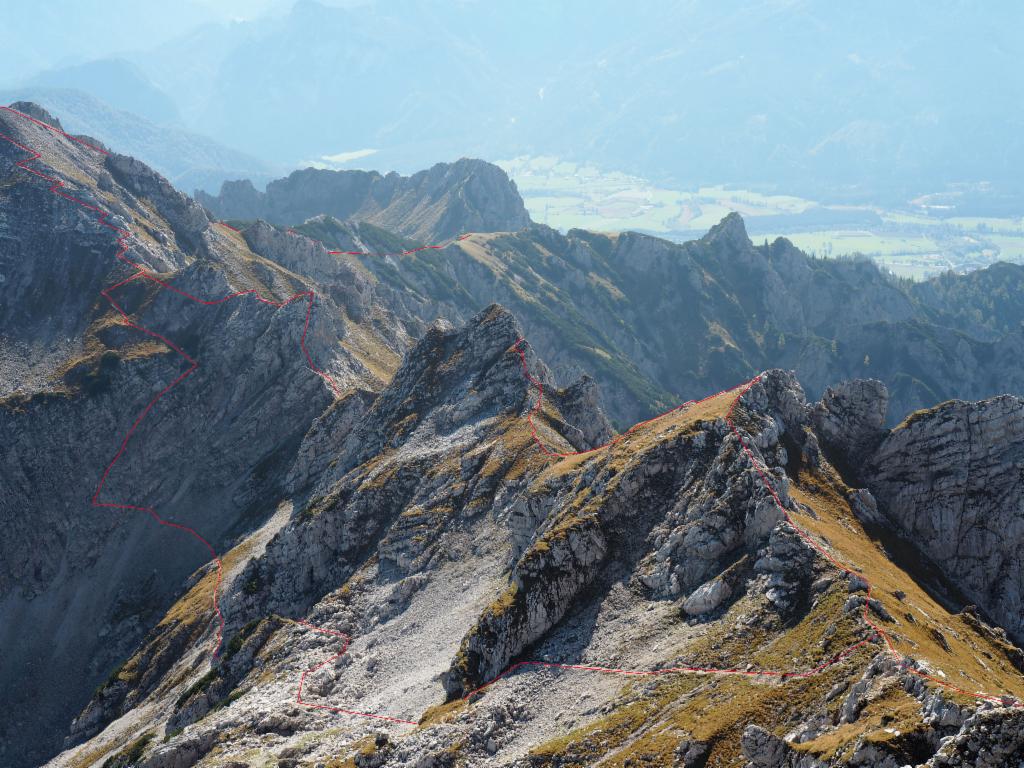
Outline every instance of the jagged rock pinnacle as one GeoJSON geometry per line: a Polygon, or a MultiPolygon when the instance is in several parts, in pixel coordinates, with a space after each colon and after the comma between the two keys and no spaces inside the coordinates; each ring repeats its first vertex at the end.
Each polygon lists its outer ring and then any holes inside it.
{"type": "Polygon", "coordinates": [[[736,248],[746,248],[750,246],[750,241],[741,214],[734,212],[729,212],[718,224],[714,225],[701,241],[710,244],[721,244],[736,248]]]}

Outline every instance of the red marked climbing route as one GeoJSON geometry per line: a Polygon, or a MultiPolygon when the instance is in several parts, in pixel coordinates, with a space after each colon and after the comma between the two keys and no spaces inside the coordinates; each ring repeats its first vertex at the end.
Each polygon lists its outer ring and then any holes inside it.
{"type": "MultiPolygon", "coordinates": [[[[300,347],[309,368],[339,396],[341,390],[330,375],[316,366],[306,346],[315,298],[313,290],[299,292],[282,301],[266,298],[254,290],[238,291],[216,299],[203,299],[192,295],[149,273],[145,267],[127,258],[131,233],[108,222],[110,213],[65,192],[62,181],[28,166],[41,157],[39,153],[1,132],[0,137],[27,153],[29,157],[16,163],[19,168],[50,183],[50,191],[96,214],[97,220],[115,233],[117,246],[116,258],[134,269],[132,275],[100,292],[119,315],[122,323],[162,342],[188,362],[189,368],[153,397],[136,417],[101,476],[92,496],[92,506],[146,513],[159,525],[182,531],[202,544],[216,565],[217,578],[212,598],[217,624],[214,657],[218,655],[223,639],[224,618],[219,606],[219,594],[223,573],[223,564],[211,544],[192,528],[163,519],[154,508],[117,501],[101,500],[101,494],[112,470],[124,454],[143,420],[169,391],[189,377],[198,369],[199,363],[167,337],[134,322],[110,293],[135,280],[148,281],[204,306],[213,306],[235,299],[248,297],[278,308],[303,299],[307,304],[300,347]]],[[[468,699],[519,670],[544,668],[632,676],[659,676],[669,674],[699,674],[729,676],[788,678],[805,678],[816,674],[848,657],[861,647],[881,639],[888,653],[902,659],[887,633],[869,617],[871,586],[868,581],[868,591],[862,614],[863,620],[874,632],[873,636],[855,643],[815,667],[802,671],[750,670],[688,666],[648,670],[633,670],[596,666],[524,661],[513,664],[496,677],[466,695],[468,699]]],[[[840,563],[806,531],[795,523],[770,482],[766,471],[756,458],[732,420],[732,414],[744,395],[761,377],[756,377],[747,383],[697,401],[689,401],[658,416],[638,424],[599,447],[577,452],[553,452],[539,438],[534,418],[543,406],[543,384],[528,371],[525,354],[526,340],[520,339],[513,348],[519,355],[525,377],[537,390],[537,399],[526,415],[530,425],[532,438],[545,457],[556,458],[593,453],[613,447],[634,430],[668,415],[729,392],[737,392],[726,414],[727,423],[787,522],[801,537],[830,563],[845,574],[853,574],[852,570],[840,563]]],[[[345,654],[351,641],[349,635],[296,620],[301,625],[315,632],[342,640],[340,649],[326,660],[302,672],[298,684],[296,703],[319,710],[406,725],[417,725],[415,721],[307,701],[302,697],[306,678],[345,654]]],[[[913,668],[905,668],[909,672],[945,688],[979,699],[997,703],[1006,703],[1004,697],[968,691],[913,668]]],[[[108,152],[10,107],[0,107],[82,147],[104,154],[108,152]]],[[[467,233],[443,244],[424,246],[392,254],[374,254],[362,251],[329,251],[341,255],[401,256],[429,249],[440,249],[467,238],[467,233]]],[[[221,223],[227,229],[238,231],[234,226],[221,223]]],[[[1021,707],[1021,703],[1013,701],[1012,706],[1021,707]]]]}
{"type": "MultiPolygon", "coordinates": [[[[298,300],[306,300],[305,318],[299,345],[309,368],[326,382],[337,397],[343,392],[330,375],[316,366],[306,345],[315,297],[313,290],[299,292],[282,301],[266,298],[253,289],[234,292],[216,299],[203,299],[186,292],[148,272],[145,266],[128,258],[130,232],[109,222],[110,213],[66,192],[63,181],[28,166],[42,157],[39,152],[0,132],[0,137],[25,152],[30,156],[17,162],[16,166],[50,184],[50,191],[95,214],[100,224],[115,233],[117,248],[115,257],[135,270],[130,276],[102,290],[101,294],[120,316],[121,323],[162,342],[188,362],[189,367],[154,396],[137,416],[122,439],[113,457],[103,471],[91,498],[93,507],[146,513],[159,525],[186,533],[204,546],[216,568],[216,580],[212,596],[213,608],[217,623],[213,658],[218,656],[222,645],[225,621],[218,602],[223,578],[223,562],[210,542],[193,528],[162,518],[154,508],[125,502],[101,500],[101,494],[111,473],[124,454],[143,421],[164,396],[198,370],[200,364],[166,336],[136,323],[111,294],[119,288],[136,280],[146,280],[202,306],[215,306],[234,299],[249,297],[279,309],[298,300]]],[[[346,652],[350,640],[347,635],[331,630],[318,628],[304,621],[296,622],[318,633],[340,637],[344,640],[343,649],[326,661],[302,673],[295,702],[304,706],[338,713],[403,724],[416,725],[415,721],[308,702],[301,697],[306,675],[321,668],[346,652]]],[[[0,105],[0,109],[24,119],[76,144],[104,155],[110,155],[107,151],[10,107],[0,105]]],[[[240,231],[229,223],[217,222],[222,226],[235,232],[240,231]]],[[[454,240],[467,239],[467,233],[454,240]]],[[[440,248],[446,246],[425,246],[424,248],[440,248]]]]}
{"type": "Polygon", "coordinates": [[[302,620],[295,620],[296,623],[318,633],[341,638],[342,645],[339,651],[322,662],[302,672],[299,681],[296,700],[298,704],[308,707],[340,714],[351,715],[389,722],[417,726],[417,722],[394,717],[370,713],[317,703],[305,701],[302,697],[303,689],[307,675],[313,673],[330,664],[345,654],[351,641],[351,637],[339,631],[321,628],[302,620]]]}
{"type": "Polygon", "coordinates": [[[652,677],[676,674],[697,674],[717,676],[736,676],[752,678],[761,678],[765,677],[789,679],[797,679],[810,677],[845,659],[861,647],[874,642],[874,638],[869,638],[850,645],[844,650],[809,670],[793,672],[769,670],[754,670],[690,666],[670,667],[647,670],[632,670],[617,668],[533,661],[516,662],[492,680],[466,694],[462,699],[467,700],[504,678],[523,668],[546,668],[560,670],[595,672],[633,677],[652,677]]]}
{"type": "MultiPolygon", "coordinates": [[[[379,258],[396,257],[409,255],[426,250],[440,250],[446,248],[454,243],[463,241],[472,236],[472,233],[465,233],[440,244],[424,245],[407,250],[390,253],[378,253],[367,251],[356,251],[326,250],[329,255],[374,256],[379,258]]],[[[306,237],[314,242],[318,243],[326,248],[325,244],[320,240],[305,235],[289,227],[286,233],[296,236],[306,237]]],[[[236,228],[222,222],[222,224],[238,231],[236,228]]]]}
{"type": "MultiPolygon", "coordinates": [[[[656,421],[678,410],[739,390],[726,411],[725,420],[734,436],[789,526],[808,544],[831,564],[846,576],[856,576],[867,583],[867,592],[862,611],[862,619],[875,633],[872,637],[849,646],[837,656],[810,670],[796,673],[770,670],[752,671],[688,667],[643,672],[531,662],[522,662],[511,667],[477,690],[481,690],[521,666],[533,665],[606,672],[629,675],[644,674],[664,674],[669,671],[730,675],[740,674],[755,677],[763,676],[795,678],[811,676],[832,665],[865,644],[881,639],[888,653],[902,662],[905,657],[895,647],[888,633],[870,618],[869,610],[872,592],[871,582],[863,575],[842,564],[807,531],[795,522],[774,488],[763,465],[754,455],[732,418],[735,409],[749,389],[763,377],[763,372],[744,384],[709,396],[697,401],[690,401],[635,426],[598,448],[571,452],[552,452],[539,438],[533,418],[542,408],[543,384],[531,374],[526,363],[525,348],[529,343],[524,339],[519,339],[513,348],[519,355],[524,375],[538,390],[537,400],[528,412],[532,438],[544,455],[555,458],[583,455],[611,447],[639,426],[656,421]]],[[[969,691],[912,667],[903,665],[904,670],[947,689],[981,700],[1024,708],[1024,704],[1010,697],[969,691]]]]}
{"type": "MultiPolygon", "coordinates": [[[[122,323],[162,342],[188,362],[189,367],[154,396],[137,416],[122,439],[113,457],[106,466],[92,495],[91,503],[94,507],[146,513],[159,525],[187,533],[205,547],[216,566],[217,577],[212,597],[214,612],[217,620],[216,639],[213,656],[217,657],[223,642],[224,618],[219,605],[219,596],[223,575],[223,563],[210,542],[192,528],[162,518],[154,508],[122,502],[101,500],[101,494],[113,469],[123,456],[144,419],[167,393],[198,370],[200,364],[166,336],[134,322],[111,293],[136,279],[149,281],[203,306],[213,306],[238,298],[249,297],[278,308],[303,298],[307,304],[300,347],[310,369],[324,380],[338,396],[341,390],[331,376],[315,365],[306,344],[315,297],[312,290],[297,293],[282,302],[263,297],[255,290],[238,291],[216,299],[201,299],[162,280],[146,271],[144,266],[128,258],[130,232],[108,222],[109,213],[64,191],[63,181],[28,166],[41,157],[40,153],[20,143],[3,132],[0,137],[30,155],[16,164],[19,168],[50,183],[50,191],[96,214],[98,221],[117,235],[117,250],[115,257],[137,270],[128,277],[102,290],[102,294],[119,315],[122,323]]],[[[3,110],[25,119],[75,143],[105,155],[110,153],[5,105],[3,110]]],[[[394,719],[368,713],[345,711],[350,714],[379,719],[394,719]]],[[[313,706],[301,700],[301,685],[300,681],[299,703],[313,706]]],[[[330,634],[330,630],[317,630],[330,634]]]]}

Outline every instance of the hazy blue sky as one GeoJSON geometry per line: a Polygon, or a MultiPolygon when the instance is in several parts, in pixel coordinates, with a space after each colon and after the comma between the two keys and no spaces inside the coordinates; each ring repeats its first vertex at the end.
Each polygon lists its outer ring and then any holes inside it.
{"type": "Polygon", "coordinates": [[[540,0],[505,2],[402,0],[356,3],[273,0],[187,0],[174,4],[120,0],[93,3],[59,0],[41,4],[6,2],[0,60],[6,86],[67,87],[88,91],[114,107],[211,137],[266,162],[287,166],[316,158],[341,157],[405,171],[468,154],[493,159],[522,154],[552,154],[684,185],[723,182],[771,187],[837,199],[894,199],[964,185],[1024,198],[1024,47],[1024,3],[970,3],[959,0],[869,0],[857,3],[763,0],[658,3],[599,0],[558,4],[540,0]]]}

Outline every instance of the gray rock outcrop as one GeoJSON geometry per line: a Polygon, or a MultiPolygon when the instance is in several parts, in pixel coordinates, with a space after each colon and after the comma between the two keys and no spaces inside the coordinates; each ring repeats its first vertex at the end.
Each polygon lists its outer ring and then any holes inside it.
{"type": "MultiPolygon", "coordinates": [[[[197,529],[220,551],[243,528],[269,515],[266,498],[280,494],[292,456],[313,420],[331,403],[333,392],[310,368],[301,346],[308,304],[303,297],[279,307],[245,295],[220,302],[234,292],[252,290],[269,299],[286,300],[296,289],[293,277],[266,259],[258,279],[250,266],[261,258],[211,225],[203,209],[146,166],[129,157],[98,152],[6,111],[0,111],[0,131],[41,153],[32,167],[61,180],[68,195],[110,213],[109,224],[130,230],[128,255],[177,290],[140,278],[111,289],[132,273],[119,258],[117,236],[91,209],[50,191],[50,183],[17,167],[26,151],[0,140],[0,288],[0,373],[0,521],[6,532],[0,543],[0,648],[6,661],[0,668],[0,711],[17,714],[0,724],[0,743],[21,750],[22,761],[60,747],[60,734],[93,691],[130,652],[181,592],[183,579],[210,558],[207,549],[192,536],[156,525],[143,508],[152,506],[169,522],[197,529]],[[104,508],[89,504],[103,471],[142,412],[147,412],[106,481],[98,501],[134,505],[140,509],[104,508]],[[165,337],[199,364],[184,380],[190,363],[143,327],[165,337]],[[104,289],[132,319],[129,327],[101,293],[104,289]]],[[[344,385],[372,385],[373,379],[339,344],[346,330],[329,295],[316,298],[304,344],[312,358],[344,385]]],[[[164,668],[154,661],[153,678],[164,668]]]]}
{"type": "Polygon", "coordinates": [[[926,765],[930,768],[1019,768],[1024,764],[1024,709],[983,711],[966,721],[960,732],[942,746],[938,754],[931,758],[926,765]]]}
{"type": "Polygon", "coordinates": [[[822,445],[837,464],[855,475],[861,469],[859,463],[872,454],[884,436],[888,401],[888,390],[881,381],[858,379],[828,387],[812,412],[812,421],[817,435],[822,445]]]}
{"type": "Polygon", "coordinates": [[[892,525],[935,563],[961,591],[996,618],[1019,642],[1024,636],[1024,560],[1021,555],[1024,536],[1024,402],[1018,397],[1005,396],[974,403],[953,401],[914,415],[887,435],[871,459],[867,474],[869,487],[892,525]]]}

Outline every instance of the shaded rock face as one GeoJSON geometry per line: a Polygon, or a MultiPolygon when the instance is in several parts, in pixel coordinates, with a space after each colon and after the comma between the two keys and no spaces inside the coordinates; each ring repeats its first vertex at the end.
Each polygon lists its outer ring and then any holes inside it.
{"type": "MultiPolygon", "coordinates": [[[[0,235],[0,346],[4,368],[0,380],[0,396],[17,389],[40,388],[71,353],[81,350],[80,339],[93,317],[100,289],[127,276],[127,267],[114,259],[116,234],[100,223],[94,213],[49,191],[50,183],[27,172],[16,164],[31,158],[24,150],[5,140],[0,140],[0,235]]],[[[133,216],[149,217],[144,200],[116,184],[109,209],[96,181],[104,174],[103,156],[9,112],[0,109],[0,131],[24,146],[31,146],[43,156],[28,167],[67,183],[67,190],[85,203],[112,211],[108,221],[112,226],[127,227],[133,216]],[[75,177],[80,171],[93,182],[80,185],[75,177]],[[46,159],[62,161],[56,169],[47,165],[46,159]]],[[[156,271],[171,272],[185,265],[187,255],[167,242],[174,237],[165,221],[153,227],[153,237],[133,244],[132,258],[156,271]]],[[[23,108],[45,122],[49,116],[42,110],[19,104],[23,108]]]]}
{"type": "MultiPolygon", "coordinates": [[[[150,201],[160,212],[180,240],[182,249],[188,252],[198,247],[200,235],[209,224],[208,216],[201,206],[190,198],[174,189],[165,179],[140,161],[128,156],[113,153],[106,156],[104,164],[111,177],[135,196],[150,201]]],[[[111,182],[100,182],[107,186],[112,186],[111,182]]]]}
{"type": "Polygon", "coordinates": [[[559,394],[555,393],[559,406],[559,411],[565,420],[562,431],[576,448],[583,449],[605,444],[613,437],[613,429],[602,407],[602,399],[600,389],[595,380],[586,374],[559,394]]]}
{"type": "Polygon", "coordinates": [[[887,435],[872,457],[867,472],[868,484],[890,522],[925,554],[971,599],[997,619],[1019,642],[1024,636],[1024,561],[1021,556],[1024,535],[1024,400],[1006,396],[975,403],[953,401],[914,415],[887,435]]]}
{"type": "Polygon", "coordinates": [[[348,316],[358,323],[368,319],[380,309],[370,280],[350,264],[330,255],[322,244],[308,238],[295,236],[273,227],[262,221],[258,221],[253,225],[246,228],[242,235],[251,249],[292,271],[312,279],[325,289],[338,305],[344,308],[348,316]]]}
{"type": "Polygon", "coordinates": [[[398,234],[424,242],[433,243],[468,232],[517,231],[531,222],[514,184],[500,168],[480,160],[463,159],[453,163],[441,163],[406,178],[392,172],[384,176],[376,172],[305,169],[269,184],[265,193],[258,192],[249,181],[225,182],[218,197],[197,191],[197,199],[219,218],[238,219],[262,219],[281,225],[297,225],[312,217],[325,214],[342,221],[366,221],[398,234]]]}
{"type": "MultiPolygon", "coordinates": [[[[0,711],[19,714],[0,723],[0,763],[31,765],[59,747],[62,731],[96,686],[126,656],[181,591],[182,580],[209,557],[201,543],[157,526],[144,511],[93,507],[90,502],[102,473],[141,412],[162,392],[109,474],[99,501],[152,506],[169,521],[198,529],[217,549],[267,516],[266,497],[281,494],[293,455],[309,425],[331,403],[331,390],[311,371],[300,347],[307,307],[301,299],[279,307],[245,296],[206,306],[140,278],[109,291],[135,324],[165,336],[199,363],[196,371],[167,391],[190,367],[182,356],[154,337],[125,324],[99,292],[125,280],[132,269],[117,258],[116,234],[97,220],[96,213],[50,191],[50,184],[18,167],[26,151],[0,140],[0,398],[0,521],[6,532],[0,542],[0,711]],[[275,438],[266,440],[268,424],[275,424],[275,438]]],[[[211,225],[204,210],[132,157],[94,152],[17,115],[0,110],[0,131],[42,154],[30,167],[60,179],[69,195],[111,213],[109,223],[131,231],[127,256],[183,292],[211,302],[246,289],[283,301],[305,285],[211,225]]],[[[345,386],[373,381],[338,345],[346,330],[328,294],[317,300],[306,339],[307,350],[345,386]]],[[[46,113],[26,108],[34,116],[49,123],[46,113]]]]}
{"type": "Polygon", "coordinates": [[[785,741],[759,726],[751,724],[744,729],[741,739],[743,754],[747,759],[747,768],[824,768],[825,764],[808,755],[801,756],[793,751],[785,741]]]}
{"type": "Polygon", "coordinates": [[[858,464],[871,454],[885,435],[885,424],[888,401],[888,390],[882,382],[875,380],[852,380],[826,389],[821,400],[812,412],[812,420],[817,434],[823,447],[836,464],[856,477],[860,469],[858,464]]]}

